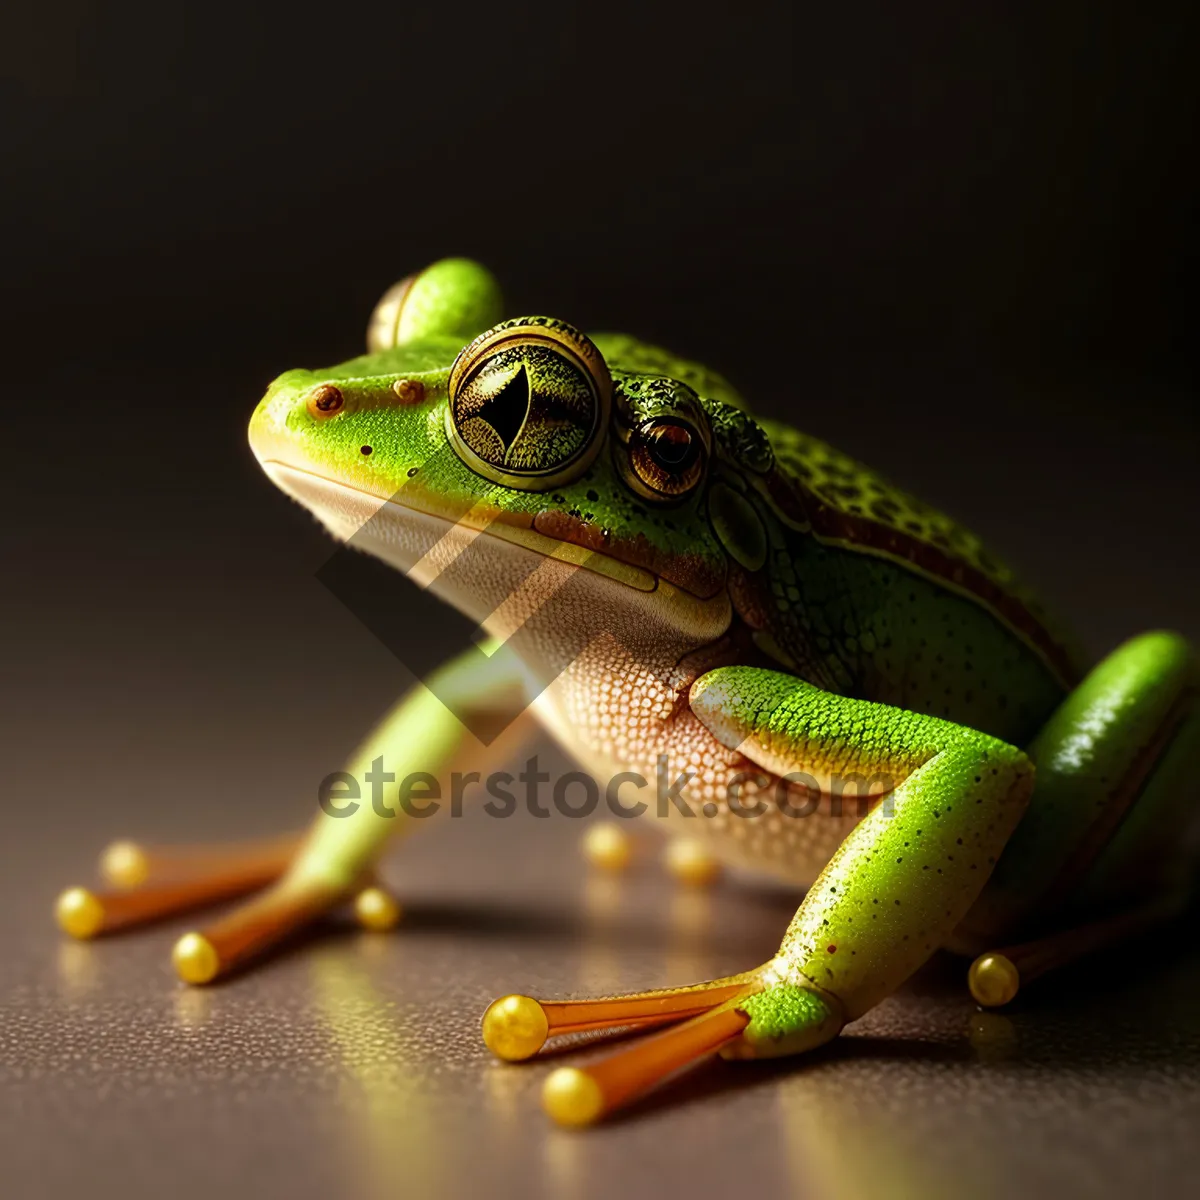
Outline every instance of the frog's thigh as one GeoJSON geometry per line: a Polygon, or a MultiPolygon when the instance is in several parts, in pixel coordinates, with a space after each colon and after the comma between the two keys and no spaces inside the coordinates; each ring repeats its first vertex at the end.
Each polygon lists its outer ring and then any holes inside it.
{"type": "Polygon", "coordinates": [[[1133,638],[1104,659],[1062,703],[1028,750],[1038,769],[1031,806],[1004,851],[988,885],[960,930],[964,947],[1015,936],[1034,914],[1044,927],[1050,909],[1064,921],[1086,917],[1088,910],[1112,904],[1130,884],[1144,890],[1146,869],[1159,870],[1162,852],[1177,841],[1195,804],[1195,779],[1200,757],[1200,732],[1195,701],[1196,655],[1188,643],[1176,634],[1156,632],[1133,638]]]}
{"type": "Polygon", "coordinates": [[[1179,719],[1168,728],[1166,744],[1127,814],[1070,896],[1064,897],[1064,906],[1070,914],[1098,910],[1151,891],[1178,897],[1191,886],[1196,855],[1192,832],[1200,812],[1200,705],[1194,692],[1181,700],[1179,719]]]}

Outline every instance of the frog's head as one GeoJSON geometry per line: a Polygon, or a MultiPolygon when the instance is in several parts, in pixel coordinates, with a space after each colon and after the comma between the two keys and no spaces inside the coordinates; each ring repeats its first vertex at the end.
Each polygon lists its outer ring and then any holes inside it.
{"type": "MultiPolygon", "coordinates": [[[[519,598],[531,586],[571,596],[573,621],[582,602],[592,626],[609,619],[672,627],[688,645],[709,641],[728,625],[727,550],[713,524],[706,499],[716,456],[714,428],[738,412],[710,395],[729,387],[705,370],[618,335],[589,339],[564,321],[539,316],[496,322],[500,302],[491,278],[476,265],[452,259],[393,289],[375,312],[366,356],[324,371],[290,370],[273,382],[250,422],[250,445],[272,481],[313,512],[334,535],[399,567],[490,628],[527,620],[531,605],[519,598]]],[[[541,610],[560,622],[564,615],[538,600],[541,610]]]]}

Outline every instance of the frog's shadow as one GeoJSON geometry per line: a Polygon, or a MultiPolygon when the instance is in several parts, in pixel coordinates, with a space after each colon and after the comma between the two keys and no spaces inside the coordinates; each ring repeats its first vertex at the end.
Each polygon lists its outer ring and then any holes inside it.
{"type": "MultiPolygon", "coordinates": [[[[1031,986],[1003,1011],[982,1014],[965,990],[966,961],[948,954],[936,955],[895,995],[830,1044],[801,1057],[747,1063],[709,1062],[664,1086],[627,1110],[630,1116],[666,1105],[697,1102],[728,1090],[751,1087],[806,1069],[867,1062],[935,1066],[969,1065],[978,1071],[1116,1069],[1163,1066],[1200,1066],[1200,950],[1186,934],[1200,914],[1199,903],[1177,920],[1138,940],[1138,958],[1144,965],[1140,976],[1113,972],[1111,957],[1100,953],[1031,986]],[[904,1037],[890,1031],[899,1025],[906,1031],[904,1037]]],[[[565,946],[646,951],[678,950],[677,934],[661,922],[623,918],[597,922],[578,909],[418,902],[408,905],[396,936],[550,942],[565,946]]],[[[792,892],[765,890],[756,894],[753,905],[762,910],[748,926],[725,922],[693,939],[689,949],[732,963],[764,961],[775,951],[778,929],[786,925],[796,905],[792,892]]],[[[609,1042],[631,1038],[619,1033],[553,1043],[539,1057],[546,1060],[579,1053],[591,1058],[609,1042]]],[[[342,937],[353,928],[349,917],[334,917],[313,938],[342,937]]],[[[293,943],[284,954],[298,952],[311,937],[293,943]]]]}

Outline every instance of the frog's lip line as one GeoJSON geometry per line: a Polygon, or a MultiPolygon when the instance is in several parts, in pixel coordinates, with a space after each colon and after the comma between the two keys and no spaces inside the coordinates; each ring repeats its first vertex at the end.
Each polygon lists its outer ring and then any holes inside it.
{"type": "Polygon", "coordinates": [[[287,483],[288,476],[301,476],[308,484],[350,497],[361,497],[375,505],[373,511],[364,513],[361,527],[386,506],[407,510],[445,523],[447,530],[457,527],[472,530],[479,535],[521,546],[544,556],[571,563],[645,593],[666,589],[676,591],[697,603],[704,603],[700,599],[670,584],[650,571],[568,541],[552,539],[529,527],[509,525],[499,522],[483,523],[472,519],[470,510],[456,521],[442,514],[416,504],[402,502],[395,495],[383,499],[377,494],[278,459],[261,459],[260,464],[269,477],[289,495],[293,494],[287,483]]]}

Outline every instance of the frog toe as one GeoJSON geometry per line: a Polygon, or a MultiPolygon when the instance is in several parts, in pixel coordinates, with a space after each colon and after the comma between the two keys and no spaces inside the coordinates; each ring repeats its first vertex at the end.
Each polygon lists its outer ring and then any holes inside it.
{"type": "Polygon", "coordinates": [[[543,1099],[547,1114],[563,1125],[586,1125],[633,1101],[673,1073],[713,1053],[740,1036],[751,1020],[739,1006],[744,999],[763,988],[760,969],[689,986],[569,1001],[546,1001],[523,995],[508,995],[493,1002],[482,1017],[483,1040],[496,1056],[507,1061],[521,1061],[535,1056],[551,1038],[585,1032],[622,1029],[636,1032],[664,1025],[672,1027],[588,1066],[559,1068],[547,1078],[543,1099]]]}
{"type": "Polygon", "coordinates": [[[124,840],[112,843],[101,856],[99,867],[105,886],[101,888],[70,887],[60,895],[56,904],[56,918],[62,931],[77,938],[89,938],[135,927],[252,892],[271,883],[285,872],[301,841],[299,834],[220,847],[155,847],[124,840]]]}

